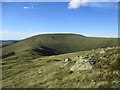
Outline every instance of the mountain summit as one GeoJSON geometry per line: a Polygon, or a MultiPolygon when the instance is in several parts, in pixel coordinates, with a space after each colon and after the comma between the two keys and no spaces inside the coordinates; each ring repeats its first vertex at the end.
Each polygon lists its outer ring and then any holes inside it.
{"type": "Polygon", "coordinates": [[[48,56],[62,54],[74,52],[78,51],[82,51],[94,49],[101,48],[109,47],[118,46],[118,39],[116,38],[103,38],[91,37],[87,37],[82,35],[76,34],[71,34],[67,33],[69,34],[48,34],[38,35],[24,39],[25,40],[21,40],[9,46],[3,48],[3,58],[10,57],[8,56],[16,55],[18,57],[22,57],[20,56],[25,57],[23,56],[28,57],[33,57],[48,56]]]}

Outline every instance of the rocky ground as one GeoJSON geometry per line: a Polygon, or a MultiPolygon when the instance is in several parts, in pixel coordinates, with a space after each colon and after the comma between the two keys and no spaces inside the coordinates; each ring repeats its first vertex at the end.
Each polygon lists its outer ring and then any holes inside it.
{"type": "Polygon", "coordinates": [[[64,88],[120,88],[120,76],[119,71],[120,67],[119,49],[118,47],[110,47],[106,48],[101,48],[88,51],[84,51],[72,53],[58,55],[50,56],[46,56],[39,58],[31,60],[25,61],[16,61],[15,57],[13,56],[2,60],[3,68],[3,80],[2,80],[4,89],[5,88],[7,87],[18,88],[64,88]]]}

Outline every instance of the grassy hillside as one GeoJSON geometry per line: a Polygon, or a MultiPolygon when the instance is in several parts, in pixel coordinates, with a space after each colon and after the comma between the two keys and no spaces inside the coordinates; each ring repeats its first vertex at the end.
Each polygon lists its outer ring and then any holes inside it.
{"type": "Polygon", "coordinates": [[[55,55],[69,53],[79,51],[89,50],[93,49],[109,47],[116,46],[118,46],[118,39],[114,38],[102,38],[90,37],[86,37],[81,35],[73,34],[46,34],[42,35],[39,35],[28,38],[20,41],[14,44],[3,48],[3,58],[4,58],[15,55],[16,57],[23,58],[23,57],[29,59],[27,58],[31,59],[43,56],[46,56],[55,55]]]}
{"type": "Polygon", "coordinates": [[[17,42],[18,41],[0,41],[0,48],[5,47],[6,47],[13,44],[17,42]]]}
{"type": "Polygon", "coordinates": [[[120,48],[118,47],[118,43],[119,43],[117,38],[106,38],[86,37],[81,35],[71,34],[45,34],[43,35],[39,35],[28,38],[15,43],[3,48],[3,57],[1,64],[2,62],[2,82],[3,88],[120,88],[120,76],[118,72],[119,72],[120,68],[120,59],[119,54],[120,48]]]}
{"type": "Polygon", "coordinates": [[[59,55],[49,56],[44,56],[40,58],[35,59],[26,61],[17,60],[15,56],[13,56],[3,59],[3,63],[2,61],[3,67],[3,76],[2,80],[3,88],[120,88],[120,74],[118,73],[120,69],[120,57],[118,57],[118,49],[120,49],[120,48],[116,47],[111,47],[113,48],[108,47],[110,48],[105,48],[95,49],[88,51],[83,51],[72,53],[63,54],[59,55]],[[84,59],[80,59],[81,56],[85,56],[84,57],[87,55],[89,57],[91,57],[97,62],[92,65],[89,64],[85,61],[84,63],[84,59]],[[72,71],[71,72],[71,68],[75,66],[76,64],[81,65],[84,67],[79,66],[79,67],[72,71]],[[92,68],[89,67],[85,68],[86,64],[90,65],[92,68]],[[69,58],[70,60],[67,59],[69,58]]]}

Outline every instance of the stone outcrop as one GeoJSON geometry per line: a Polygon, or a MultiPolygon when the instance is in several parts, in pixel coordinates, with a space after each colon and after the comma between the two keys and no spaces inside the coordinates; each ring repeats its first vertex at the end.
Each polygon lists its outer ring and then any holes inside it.
{"type": "Polygon", "coordinates": [[[83,70],[89,70],[93,68],[93,66],[96,62],[97,61],[93,58],[87,55],[82,56],[78,57],[77,61],[76,62],[70,69],[70,71],[74,71],[83,70]]]}

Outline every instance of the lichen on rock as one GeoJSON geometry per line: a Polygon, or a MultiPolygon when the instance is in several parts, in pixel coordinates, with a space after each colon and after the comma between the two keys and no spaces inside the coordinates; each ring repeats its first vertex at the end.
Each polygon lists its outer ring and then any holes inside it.
{"type": "Polygon", "coordinates": [[[75,64],[70,68],[70,71],[74,71],[85,70],[89,70],[93,68],[93,66],[96,62],[96,60],[95,59],[90,57],[91,56],[83,55],[85,56],[80,56],[77,60],[75,64]]]}

